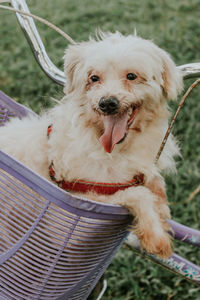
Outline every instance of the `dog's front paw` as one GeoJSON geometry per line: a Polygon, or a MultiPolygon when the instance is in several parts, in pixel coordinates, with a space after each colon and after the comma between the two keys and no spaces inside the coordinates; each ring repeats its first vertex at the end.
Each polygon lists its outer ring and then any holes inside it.
{"type": "Polygon", "coordinates": [[[172,255],[173,251],[172,250],[172,243],[170,235],[166,232],[162,230],[158,231],[159,230],[153,230],[153,227],[145,228],[139,228],[141,229],[137,230],[137,235],[140,241],[142,248],[149,253],[152,254],[156,255],[164,259],[165,259],[172,255]]]}

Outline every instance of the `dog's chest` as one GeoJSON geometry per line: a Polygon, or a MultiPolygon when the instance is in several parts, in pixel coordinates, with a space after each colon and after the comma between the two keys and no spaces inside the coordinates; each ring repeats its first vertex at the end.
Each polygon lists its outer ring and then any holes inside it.
{"type": "MultiPolygon", "coordinates": [[[[48,141],[49,145],[49,149],[48,153],[49,157],[49,163],[53,161],[56,173],[56,179],[59,180],[63,179],[69,181],[78,179],[103,182],[123,182],[127,180],[131,180],[134,176],[142,171],[144,163],[144,156],[140,147],[135,145],[139,143],[131,143],[127,149],[126,144],[116,145],[112,153],[105,152],[96,135],[92,130],[83,130],[83,127],[76,126],[72,126],[72,124],[68,123],[64,131],[63,127],[57,131],[56,125],[48,141]]],[[[150,152],[149,150],[147,156],[145,152],[145,166],[148,167],[152,155],[149,156],[150,152]]],[[[142,148],[146,148],[143,144],[142,148]]]]}
{"type": "Polygon", "coordinates": [[[104,152],[104,150],[100,147],[96,147],[90,144],[81,145],[71,141],[65,148],[60,150],[60,153],[53,152],[53,155],[50,155],[50,158],[53,162],[55,167],[57,179],[74,180],[80,179],[85,180],[97,181],[106,182],[119,182],[132,179],[132,177],[138,173],[138,166],[133,159],[133,155],[125,156],[118,153],[114,153],[110,154],[104,152]]]}

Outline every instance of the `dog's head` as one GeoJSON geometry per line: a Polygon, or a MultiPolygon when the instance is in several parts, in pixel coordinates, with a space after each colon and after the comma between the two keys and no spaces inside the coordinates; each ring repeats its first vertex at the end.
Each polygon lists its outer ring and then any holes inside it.
{"type": "Polygon", "coordinates": [[[96,40],[92,40],[71,46],[67,49],[64,58],[65,64],[64,66],[67,82],[65,89],[66,94],[73,94],[75,100],[84,111],[85,118],[90,122],[91,126],[96,127],[96,131],[106,152],[112,152],[115,145],[124,141],[130,128],[137,127],[138,132],[141,130],[140,125],[136,126],[136,122],[142,113],[145,122],[145,111],[149,113],[147,119],[151,113],[153,119],[160,111],[160,107],[166,108],[166,100],[175,99],[182,88],[182,77],[169,55],[150,41],[141,38],[136,36],[124,36],[117,32],[113,34],[101,34],[100,38],[96,40]]]}

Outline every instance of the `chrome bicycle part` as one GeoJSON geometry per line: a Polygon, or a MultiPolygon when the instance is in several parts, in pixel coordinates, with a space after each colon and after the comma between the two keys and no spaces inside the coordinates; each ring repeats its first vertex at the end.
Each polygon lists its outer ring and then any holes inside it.
{"type": "MultiPolygon", "coordinates": [[[[21,27],[30,46],[37,61],[42,69],[46,74],[50,78],[57,83],[61,85],[64,85],[66,80],[65,77],[64,72],[63,72],[55,66],[49,57],[46,52],[46,50],[42,41],[35,25],[33,18],[16,13],[17,18],[21,27]]],[[[27,5],[25,0],[11,0],[11,5],[12,3],[13,8],[29,13],[30,12],[27,5]]]]}

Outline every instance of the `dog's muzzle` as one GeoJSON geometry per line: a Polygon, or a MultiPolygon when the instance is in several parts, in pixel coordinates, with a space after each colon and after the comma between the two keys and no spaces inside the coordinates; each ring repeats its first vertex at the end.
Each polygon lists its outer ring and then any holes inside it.
{"type": "Polygon", "coordinates": [[[112,96],[111,96],[108,98],[102,97],[99,102],[98,105],[101,111],[108,115],[115,114],[119,109],[120,105],[119,101],[116,97],[112,96]]]}

